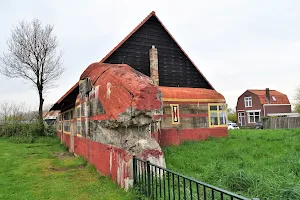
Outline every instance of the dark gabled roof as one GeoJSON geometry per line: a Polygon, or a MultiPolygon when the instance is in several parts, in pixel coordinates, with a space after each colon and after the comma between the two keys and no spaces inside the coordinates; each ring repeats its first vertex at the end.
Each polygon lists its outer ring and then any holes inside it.
{"type": "Polygon", "coordinates": [[[75,106],[76,97],[77,97],[79,90],[79,83],[77,82],[59,99],[50,109],[50,111],[53,110],[64,110],[69,108],[73,106],[75,106]],[[63,108],[63,107],[67,105],[67,107],[63,108]]]}
{"type": "MultiPolygon", "coordinates": [[[[118,62],[116,63],[112,62],[112,63],[108,62],[113,55],[120,48],[137,32],[147,23],[151,20],[157,22],[161,26],[163,30],[180,51],[185,58],[180,57],[181,61],[183,60],[183,63],[178,63],[174,62],[174,65],[178,65],[180,64],[184,67],[187,66],[191,68],[185,68],[181,69],[180,75],[186,73],[188,79],[187,84],[183,86],[175,81],[178,81],[177,77],[171,77],[171,79],[175,85],[160,85],[163,86],[172,87],[176,86],[182,87],[196,87],[202,84],[203,87],[197,87],[199,88],[203,88],[202,92],[212,94],[211,88],[213,91],[214,89],[213,87],[192,61],[173,37],[165,27],[155,14],[154,10],[132,31],[114,48],[98,63],[94,63],[84,71],[80,79],[85,78],[83,77],[88,76],[93,80],[93,75],[95,68],[91,66],[95,66],[101,64],[105,65],[105,63],[114,64],[127,64],[139,71],[145,75],[150,76],[146,73],[144,73],[137,69],[129,63],[118,62]],[[188,84],[191,82],[190,86],[188,84]],[[194,84],[192,83],[194,80],[194,84]]],[[[78,94],[79,90],[79,86],[78,81],[73,87],[56,102],[50,110],[65,110],[75,106],[76,98],[78,94]]],[[[172,69],[168,68],[170,66],[167,66],[168,70],[166,74],[172,74],[172,69]]],[[[222,99],[223,102],[223,96],[218,96],[217,99],[222,99]]],[[[176,88],[178,89],[173,89],[178,92],[181,88],[176,88]]],[[[147,65],[146,68],[150,70],[150,66],[147,65]]],[[[150,45],[147,51],[152,47],[150,45]]],[[[160,60],[159,60],[159,62],[165,62],[160,60]]]]}
{"type": "MultiPolygon", "coordinates": [[[[135,28],[114,48],[103,58],[102,58],[100,62],[105,63],[113,63],[111,64],[123,63],[127,64],[146,75],[149,76],[150,70],[149,63],[145,67],[145,62],[140,62],[141,66],[137,66],[137,62],[143,57],[147,56],[145,49],[141,49],[141,45],[145,46],[147,42],[149,43],[157,40],[160,38],[155,35],[151,35],[150,30],[147,32],[148,28],[143,32],[149,33],[149,35],[142,35],[143,37],[147,37],[147,39],[141,38],[136,39],[134,48],[128,50],[128,42],[136,33],[142,29],[147,25],[149,27],[158,21],[155,26],[157,27],[159,23],[159,27],[163,31],[167,33],[164,36],[170,37],[170,41],[175,43],[170,44],[176,53],[173,55],[167,55],[168,59],[173,61],[168,61],[166,58],[160,59],[160,56],[166,55],[169,49],[164,49],[162,44],[158,40],[157,43],[162,47],[158,47],[159,63],[159,74],[160,82],[162,86],[183,87],[196,87],[210,89],[214,89],[213,87],[181,47],[176,41],[156,15],[154,11],[153,11],[135,28]],[[133,62],[135,63],[128,61],[129,54],[132,53],[132,49],[138,52],[138,56],[136,53],[136,58],[133,62]],[[122,52],[116,52],[124,46],[122,52]],[[161,82],[161,76],[166,77],[161,82]],[[183,52],[178,55],[178,51],[183,52]],[[159,52],[165,51],[163,54],[159,52]],[[180,63],[179,64],[178,59],[180,59],[180,63]],[[180,49],[178,50],[174,48],[180,49]]],[[[147,44],[148,51],[151,48],[151,44],[147,44]]]]}

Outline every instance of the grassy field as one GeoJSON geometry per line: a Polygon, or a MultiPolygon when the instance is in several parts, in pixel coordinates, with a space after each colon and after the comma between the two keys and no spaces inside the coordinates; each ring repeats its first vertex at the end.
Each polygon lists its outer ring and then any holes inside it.
{"type": "Polygon", "coordinates": [[[164,148],[167,166],[170,169],[205,182],[251,198],[270,199],[274,200],[278,199],[282,200],[287,199],[295,200],[300,199],[300,130],[251,130],[232,130],[227,138],[214,139],[198,142],[187,142],[180,146],[164,148]]]}
{"type": "Polygon", "coordinates": [[[58,139],[50,138],[44,139],[40,138],[34,144],[17,144],[9,142],[7,139],[0,138],[0,199],[10,200],[11,199],[15,200],[20,199],[51,199],[55,200],[64,199],[78,199],[82,200],[87,199],[119,200],[138,199],[138,197],[133,191],[126,192],[116,186],[109,178],[102,176],[96,171],[94,167],[87,165],[86,161],[80,157],[75,157],[66,152],[64,147],[60,145],[58,139]]]}

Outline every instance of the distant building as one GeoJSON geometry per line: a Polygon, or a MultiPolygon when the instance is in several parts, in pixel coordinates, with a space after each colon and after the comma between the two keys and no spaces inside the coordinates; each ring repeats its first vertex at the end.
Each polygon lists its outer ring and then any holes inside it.
{"type": "Polygon", "coordinates": [[[56,121],[60,113],[60,111],[56,110],[54,111],[45,112],[43,115],[43,120],[49,125],[55,124],[56,121]]]}
{"type": "Polygon", "coordinates": [[[293,115],[291,112],[291,105],[287,95],[284,94],[275,90],[269,90],[269,87],[264,90],[247,90],[238,98],[236,107],[237,119],[239,126],[254,126],[256,122],[262,121],[262,117],[275,116],[286,116],[293,115]]]}

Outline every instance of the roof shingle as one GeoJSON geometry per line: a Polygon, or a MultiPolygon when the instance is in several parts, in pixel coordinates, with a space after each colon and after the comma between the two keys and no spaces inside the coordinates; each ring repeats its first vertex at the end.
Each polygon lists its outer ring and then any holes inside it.
{"type": "MultiPolygon", "coordinates": [[[[287,96],[287,95],[284,94],[275,90],[270,90],[270,104],[290,104],[290,102],[287,96]],[[274,100],[272,96],[276,97],[275,98],[274,100]],[[275,100],[277,101],[274,101],[275,100]]],[[[247,90],[250,91],[252,93],[256,94],[258,96],[261,103],[262,104],[268,104],[266,97],[266,91],[264,90],[247,90]]]]}

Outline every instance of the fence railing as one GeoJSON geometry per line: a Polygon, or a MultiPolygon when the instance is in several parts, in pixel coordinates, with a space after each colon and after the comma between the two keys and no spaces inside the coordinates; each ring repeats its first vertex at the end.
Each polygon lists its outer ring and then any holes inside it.
{"type": "Polygon", "coordinates": [[[300,128],[300,117],[271,117],[269,118],[264,118],[263,121],[263,125],[265,129],[278,129],[289,128],[287,129],[294,128],[300,128]]]}
{"type": "Polygon", "coordinates": [[[170,170],[140,159],[133,156],[133,171],[134,187],[135,187],[151,199],[169,199],[169,200],[182,199],[209,200],[249,200],[249,199],[222,189],[188,177],[170,170]]]}

